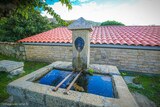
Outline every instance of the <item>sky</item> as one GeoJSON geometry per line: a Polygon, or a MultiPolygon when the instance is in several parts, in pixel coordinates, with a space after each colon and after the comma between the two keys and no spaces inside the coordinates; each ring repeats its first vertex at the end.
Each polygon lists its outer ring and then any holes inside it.
{"type": "MultiPolygon", "coordinates": [[[[57,0],[46,0],[47,4],[54,9],[56,13],[60,15],[62,19],[67,20],[74,20],[80,18],[78,17],[82,17],[88,20],[91,20],[97,22],[103,22],[109,20],[115,20],[123,23],[126,25],[160,25],[160,0],[70,0],[72,4],[72,10],[69,10],[57,0]]],[[[52,18],[52,16],[48,14],[47,13],[46,11],[42,11],[42,16],[47,16],[48,18],[52,18]]]]}

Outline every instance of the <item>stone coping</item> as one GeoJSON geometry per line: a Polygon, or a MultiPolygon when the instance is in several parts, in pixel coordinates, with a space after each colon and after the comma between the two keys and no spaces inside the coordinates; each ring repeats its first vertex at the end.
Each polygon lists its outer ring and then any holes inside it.
{"type": "Polygon", "coordinates": [[[83,30],[81,29],[88,30],[86,29],[92,30],[92,26],[91,23],[90,23],[87,21],[82,17],[81,17],[68,26],[68,29],[73,30],[83,30]]]}
{"type": "MultiPolygon", "coordinates": [[[[108,75],[120,75],[120,74],[116,66],[106,65],[94,64],[90,64],[89,68],[87,69],[92,69],[96,72],[93,73],[108,75]]],[[[70,71],[72,71],[73,70],[72,65],[72,63],[71,62],[67,62],[57,61],[53,63],[53,68],[58,69],[60,69],[65,70],[63,69],[70,71]]]]}
{"type": "Polygon", "coordinates": [[[66,62],[62,62],[58,61],[51,64],[36,71],[16,80],[12,82],[7,86],[7,90],[10,95],[17,97],[23,101],[27,101],[28,102],[30,106],[37,105],[41,107],[61,107],[59,106],[64,107],[62,106],[69,107],[100,107],[138,107],[138,105],[129,91],[128,88],[123,79],[119,74],[119,71],[114,66],[100,65],[94,64],[89,67],[92,67],[99,68],[101,72],[103,72],[106,74],[112,74],[111,77],[112,77],[115,93],[117,93],[117,98],[113,98],[105,97],[88,93],[74,91],[70,90],[69,95],[65,95],[62,93],[66,90],[59,87],[58,91],[54,92],[51,90],[55,87],[36,83],[32,82],[34,81],[47,73],[54,68],[58,67],[62,69],[64,67],[70,67],[67,69],[71,69],[70,63],[66,62]],[[104,69],[106,66],[106,70],[104,69]],[[113,70],[113,74],[112,72],[111,70],[113,70]]]}
{"type": "Polygon", "coordinates": [[[16,45],[20,43],[15,42],[0,42],[0,44],[7,44],[16,45]]]}

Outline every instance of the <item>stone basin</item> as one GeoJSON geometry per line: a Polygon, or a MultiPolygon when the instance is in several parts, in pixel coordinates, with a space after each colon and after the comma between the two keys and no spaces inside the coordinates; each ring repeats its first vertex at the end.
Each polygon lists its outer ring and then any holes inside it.
{"type": "MultiPolygon", "coordinates": [[[[12,82],[7,86],[7,90],[9,94],[13,96],[14,100],[14,102],[19,103],[25,103],[27,107],[28,106],[33,107],[138,107],[137,103],[128,89],[128,88],[122,77],[121,77],[117,67],[108,65],[107,65],[92,64],[88,67],[93,69],[98,72],[94,72],[96,73],[106,75],[110,75],[112,79],[115,98],[113,98],[105,97],[88,93],[86,93],[70,90],[68,96],[62,93],[66,90],[61,88],[60,88],[55,92],[51,90],[55,87],[51,86],[37,83],[33,82],[35,81],[43,76],[49,72],[53,69],[72,70],[72,63],[70,62],[65,62],[57,61],[47,66],[33,72],[23,77],[12,82]]],[[[25,106],[24,104],[23,107],[25,106]]]]}

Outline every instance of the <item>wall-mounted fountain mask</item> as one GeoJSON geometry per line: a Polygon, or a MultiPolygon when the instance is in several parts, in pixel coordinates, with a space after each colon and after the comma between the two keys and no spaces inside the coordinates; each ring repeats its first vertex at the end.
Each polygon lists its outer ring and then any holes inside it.
{"type": "Polygon", "coordinates": [[[74,42],[76,49],[79,53],[83,50],[85,42],[84,41],[81,37],[77,37],[79,38],[76,38],[75,43],[74,42]]]}

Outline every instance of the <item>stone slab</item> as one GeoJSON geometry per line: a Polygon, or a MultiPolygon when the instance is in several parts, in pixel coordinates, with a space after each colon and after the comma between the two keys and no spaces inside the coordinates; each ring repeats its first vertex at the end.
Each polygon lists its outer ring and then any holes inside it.
{"type": "Polygon", "coordinates": [[[14,76],[14,75],[18,75],[18,74],[26,72],[23,70],[23,67],[16,69],[10,72],[10,74],[14,76]]]}
{"type": "Polygon", "coordinates": [[[135,84],[133,81],[134,78],[137,78],[134,76],[125,76],[123,77],[126,83],[126,84],[130,84],[135,87],[140,88],[142,88],[143,90],[143,88],[142,84],[135,84]]]}
{"type": "Polygon", "coordinates": [[[0,71],[10,72],[16,69],[21,68],[25,65],[24,64],[23,62],[19,62],[6,60],[2,60],[1,62],[0,60],[0,71]]]}
{"type": "Polygon", "coordinates": [[[135,76],[125,76],[123,77],[126,83],[128,84],[132,84],[133,82],[133,78],[134,80],[135,76]]]}
{"type": "Polygon", "coordinates": [[[69,70],[73,70],[72,63],[70,62],[57,61],[52,64],[54,68],[61,69],[69,70]]]}

